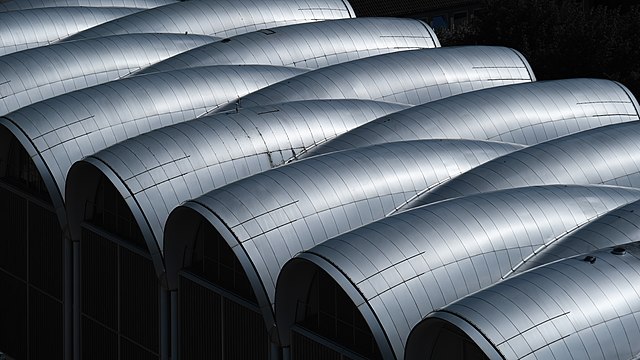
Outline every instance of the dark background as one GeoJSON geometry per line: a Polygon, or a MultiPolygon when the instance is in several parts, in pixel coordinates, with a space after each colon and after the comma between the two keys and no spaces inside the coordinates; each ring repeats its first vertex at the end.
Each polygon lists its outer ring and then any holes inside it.
{"type": "Polygon", "coordinates": [[[404,0],[376,0],[372,1],[350,0],[357,16],[396,16],[418,18],[426,21],[435,28],[443,46],[464,45],[499,45],[511,47],[521,52],[529,61],[538,80],[584,77],[603,78],[621,82],[631,90],[636,97],[640,97],[640,2],[625,0],[612,1],[584,0],[579,1],[545,0],[438,0],[426,1],[404,0]]]}

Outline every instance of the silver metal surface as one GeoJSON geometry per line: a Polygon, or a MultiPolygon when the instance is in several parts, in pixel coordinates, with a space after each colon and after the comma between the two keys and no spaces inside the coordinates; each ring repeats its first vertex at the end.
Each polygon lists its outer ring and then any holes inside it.
{"type": "Polygon", "coordinates": [[[217,64],[264,64],[310,68],[317,68],[379,54],[412,49],[440,47],[434,31],[422,21],[407,19],[381,18],[352,18],[291,25],[252,32],[232,37],[224,41],[197,48],[161,62],[139,72],[146,73],[217,64]]]}
{"type": "Polygon", "coordinates": [[[300,254],[284,266],[279,278],[276,296],[277,324],[281,339],[288,339],[288,330],[295,320],[297,303],[306,299],[308,287],[312,279],[302,275],[318,267],[333,277],[360,310],[373,333],[385,358],[403,358],[406,340],[412,328],[427,314],[457,299],[497,282],[534,249],[579,225],[619,206],[639,199],[640,190],[605,186],[548,186],[510,189],[449,200],[403,212],[364,226],[321,243],[300,254]]]}
{"type": "MultiPolygon", "coordinates": [[[[515,276],[457,301],[430,315],[414,329],[407,343],[407,360],[424,359],[429,350],[428,341],[444,324],[455,327],[474,338],[474,333],[483,335],[475,338],[505,359],[632,359],[640,353],[640,271],[640,243],[623,245],[624,254],[616,255],[611,247],[587,254],[594,259],[587,259],[583,255],[552,263],[515,276]],[[445,321],[438,324],[439,318],[445,321]]],[[[442,346],[436,342],[435,347],[442,346]]]]}
{"type": "Polygon", "coordinates": [[[0,12],[21,10],[38,8],[61,7],[126,7],[142,9],[151,8],[175,2],[179,0],[5,0],[0,2],[0,12]]]}
{"type": "MultiPolygon", "coordinates": [[[[164,226],[170,212],[181,203],[241,178],[281,165],[310,146],[379,116],[406,108],[402,105],[360,100],[327,100],[298,102],[246,109],[231,113],[223,113],[161,128],[118,143],[86,158],[72,167],[67,178],[68,197],[66,206],[70,215],[71,227],[75,229],[81,219],[83,204],[87,201],[92,201],[94,194],[90,192],[85,196],[77,191],[82,187],[95,188],[98,184],[91,184],[92,174],[98,171],[108,176],[118,189],[136,217],[140,229],[150,229],[143,232],[151,249],[162,250],[164,226]]],[[[158,268],[164,272],[163,260],[156,258],[158,268]]]]}
{"type": "Polygon", "coordinates": [[[308,152],[307,156],[394,141],[434,138],[460,138],[499,141],[531,145],[558,137],[600,126],[639,119],[638,104],[634,96],[621,84],[607,80],[589,79],[563,80],[535,82],[486,89],[462,94],[410,108],[404,111],[382,117],[352,130],[308,152]]]}
{"type": "Polygon", "coordinates": [[[114,19],[138,12],[142,9],[128,8],[110,8],[70,7],[55,7],[51,8],[31,9],[16,11],[0,12],[0,56],[26,49],[52,44],[76,33],[114,19]]]}
{"type": "Polygon", "coordinates": [[[515,50],[502,47],[468,46],[404,51],[380,55],[329,66],[269,87],[242,98],[238,105],[246,107],[300,100],[354,98],[393,102],[416,105],[458,94],[489,87],[534,81],[534,76],[526,60],[515,50]]]}
{"type": "Polygon", "coordinates": [[[337,0],[245,0],[241,1],[223,0],[195,0],[174,3],[143,11],[137,14],[104,24],[82,32],[70,38],[74,40],[120,34],[141,33],[182,33],[208,35],[219,37],[228,37],[248,32],[291,24],[332,19],[356,17],[347,1],[337,0]]]}
{"type": "Polygon", "coordinates": [[[540,248],[518,267],[514,272],[522,272],[541,265],[565,258],[594,251],[602,248],[640,241],[640,202],[634,202],[609,212],[570,233],[547,245],[540,248]]]}
{"type": "MultiPolygon", "coordinates": [[[[409,208],[445,199],[501,189],[526,186],[552,184],[602,184],[635,187],[640,187],[640,120],[605,126],[565,136],[535,145],[490,161],[430,190],[405,207],[409,208]]],[[[635,116],[635,112],[629,116],[635,116]]]]}
{"type": "Polygon", "coordinates": [[[301,73],[306,70],[293,68],[251,65],[242,66],[231,65],[179,70],[122,79],[61,95],[22,108],[0,118],[0,126],[6,127],[21,143],[32,158],[45,182],[56,208],[64,212],[64,189],[67,172],[74,162],[125,139],[165,126],[192,119],[250,92],[273,83],[301,73]]]}
{"type": "Polygon", "coordinates": [[[215,41],[216,38],[198,35],[170,34],[133,34],[59,43],[21,51],[0,57],[0,116],[39,101],[72,91],[125,77],[133,72],[184,51],[215,41]]]}
{"type": "Polygon", "coordinates": [[[267,324],[271,322],[276,280],[282,265],[297,253],[313,247],[331,237],[381,218],[423,189],[488,160],[522,147],[511,144],[463,140],[425,140],[384,144],[328,154],[299,161],[236,181],[185,203],[172,212],[165,225],[164,254],[170,288],[175,288],[178,271],[186,265],[183,261],[191,261],[185,255],[193,245],[195,238],[188,235],[194,229],[186,226],[180,212],[191,212],[191,218],[203,218],[211,222],[233,250],[250,280],[267,324]]]}

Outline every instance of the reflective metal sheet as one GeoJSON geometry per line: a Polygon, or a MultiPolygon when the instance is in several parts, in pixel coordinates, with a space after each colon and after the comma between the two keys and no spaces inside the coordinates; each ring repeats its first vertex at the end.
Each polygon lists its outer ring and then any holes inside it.
{"type": "MultiPolygon", "coordinates": [[[[307,287],[300,281],[289,281],[311,264],[324,270],[340,284],[365,317],[381,348],[389,348],[392,354],[386,357],[403,359],[405,343],[412,328],[427,314],[453,301],[497,282],[524,258],[536,248],[575,227],[626,203],[639,199],[640,191],[626,188],[597,186],[547,186],[510,189],[449,200],[409,210],[364,226],[321,243],[297,256],[282,269],[276,294],[277,322],[281,340],[288,339],[287,329],[295,322],[295,305],[307,296],[307,287]]],[[[480,315],[483,308],[475,307],[480,315]]]]}
{"type": "Polygon", "coordinates": [[[406,107],[401,105],[359,100],[329,100],[325,101],[307,101],[244,109],[238,112],[218,114],[164,127],[126,140],[89,156],[71,168],[67,180],[68,195],[66,204],[72,229],[79,227],[84,203],[92,200],[79,194],[78,190],[92,178],[87,172],[94,171],[93,166],[107,176],[122,191],[122,195],[134,214],[140,214],[138,221],[139,228],[152,230],[143,233],[155,249],[162,249],[164,226],[169,213],[181,203],[241,178],[281,165],[306,148],[371,119],[406,107]]]}
{"type": "Polygon", "coordinates": [[[381,218],[425,188],[497,156],[518,149],[519,145],[465,140],[425,140],[392,143],[328,154],[299,161],[254,175],[229,184],[187,202],[172,212],[165,226],[164,252],[170,286],[175,286],[177,271],[184,266],[185,254],[195,239],[184,236],[180,217],[173,215],[185,208],[193,209],[206,219],[219,219],[212,224],[221,234],[235,253],[252,283],[266,322],[272,316],[271,309],[274,300],[275,284],[282,265],[297,253],[313,247],[331,237],[381,218]]]}
{"type": "Polygon", "coordinates": [[[501,189],[524,186],[551,184],[603,184],[634,187],[640,187],[640,120],[631,122],[609,125],[569,135],[532,146],[486,163],[459,176],[427,192],[406,207],[413,207],[445,199],[501,189]]]}
{"type": "Polygon", "coordinates": [[[461,93],[492,87],[533,81],[535,78],[526,60],[515,50],[502,47],[466,46],[404,51],[375,56],[326,67],[269,87],[240,99],[239,106],[245,107],[311,99],[335,99],[346,98],[367,99],[416,105],[461,93]]]}
{"type": "Polygon", "coordinates": [[[437,343],[429,349],[429,339],[445,324],[452,325],[504,359],[633,359],[640,353],[640,319],[637,315],[640,311],[640,244],[632,243],[617,249],[607,248],[583,255],[548,264],[518,275],[459,300],[430,315],[414,329],[407,343],[407,359],[423,359],[427,351],[442,345],[437,343]]]}
{"type": "Polygon", "coordinates": [[[600,126],[639,119],[638,104],[631,92],[622,85],[613,81],[594,79],[569,79],[518,84],[486,89],[458,95],[413,107],[404,111],[382,117],[350,131],[310,151],[306,155],[312,155],[394,141],[434,138],[461,138],[500,141],[532,145],[558,137],[600,126]]]}
{"type": "Polygon", "coordinates": [[[143,33],[182,33],[208,35],[219,37],[228,37],[252,31],[291,24],[332,19],[356,17],[347,1],[337,0],[250,0],[237,1],[227,0],[205,1],[197,1],[183,1],[143,11],[137,15],[125,17],[82,32],[70,38],[74,40],[120,34],[143,33]]]}
{"type": "Polygon", "coordinates": [[[242,95],[281,80],[301,73],[306,70],[293,68],[251,65],[241,66],[229,65],[180,70],[122,79],[61,95],[24,107],[0,118],[0,125],[4,126],[20,141],[32,158],[45,182],[56,207],[63,212],[64,186],[68,170],[74,162],[125,139],[165,126],[195,118],[242,95]]]}
{"type": "Polygon", "coordinates": [[[76,33],[114,19],[139,12],[141,9],[126,8],[54,7],[54,8],[31,9],[18,11],[0,12],[0,56],[22,50],[50,44],[58,41],[76,33]]]}
{"type": "Polygon", "coordinates": [[[518,267],[515,272],[521,272],[551,262],[608,247],[640,241],[640,202],[634,202],[627,205],[622,206],[607,213],[570,233],[547,245],[540,248],[518,267]]]}
{"type": "Polygon", "coordinates": [[[6,0],[1,2],[0,3],[0,12],[21,10],[38,8],[61,7],[126,7],[142,9],[151,8],[175,2],[179,0],[6,0]]]}
{"type": "Polygon", "coordinates": [[[350,18],[292,25],[257,31],[231,37],[222,42],[200,47],[168,59],[141,71],[143,73],[218,64],[265,64],[311,68],[317,68],[379,54],[411,49],[439,47],[439,43],[433,30],[422,21],[407,19],[381,18],[350,18]]]}
{"type": "Polygon", "coordinates": [[[216,38],[198,35],[170,34],[133,34],[59,43],[21,51],[0,57],[0,116],[39,101],[62,94],[124,77],[133,72],[184,51],[215,41],[216,38]]]}

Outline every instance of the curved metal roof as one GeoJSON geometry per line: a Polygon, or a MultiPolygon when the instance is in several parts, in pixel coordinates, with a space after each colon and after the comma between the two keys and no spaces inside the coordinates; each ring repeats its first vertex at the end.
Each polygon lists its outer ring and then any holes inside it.
{"type": "Polygon", "coordinates": [[[114,19],[139,12],[141,9],[127,8],[100,8],[78,7],[55,7],[53,8],[29,9],[20,11],[0,12],[0,56],[22,50],[50,44],[64,39],[73,34],[114,19]]]}
{"type": "Polygon", "coordinates": [[[380,55],[329,66],[269,87],[242,98],[239,103],[242,107],[247,107],[301,100],[353,98],[393,102],[416,105],[461,93],[489,87],[534,81],[534,76],[526,60],[515,50],[502,47],[468,46],[404,51],[380,55]]]}
{"type": "Polygon", "coordinates": [[[510,189],[449,200],[399,213],[328,240],[300,254],[283,268],[279,279],[276,300],[278,326],[281,338],[287,339],[287,330],[295,320],[295,304],[306,295],[306,289],[301,280],[310,265],[319,267],[333,277],[360,310],[373,332],[385,358],[403,358],[405,342],[413,326],[435,309],[496,282],[536,248],[575,227],[616,207],[639,199],[640,191],[635,189],[601,186],[548,186],[510,189]]]}
{"type": "Polygon", "coordinates": [[[88,190],[86,197],[77,190],[84,186],[90,187],[90,172],[100,171],[112,181],[136,216],[139,227],[147,230],[143,232],[152,248],[161,251],[165,223],[170,212],[182,202],[199,196],[233,181],[283,164],[306,148],[355,126],[387,113],[407,108],[403,105],[357,100],[328,100],[324,101],[307,101],[244,109],[236,113],[222,113],[161,128],[121,142],[86,158],[72,167],[67,178],[67,188],[71,189],[66,205],[72,228],[77,227],[73,222],[82,218],[83,204],[95,195],[88,190]]]}
{"type": "Polygon", "coordinates": [[[195,118],[242,95],[273,83],[301,73],[306,70],[293,68],[251,65],[240,66],[232,65],[221,65],[138,76],[119,80],[57,96],[22,108],[0,118],[0,126],[6,127],[21,143],[34,161],[42,176],[56,208],[63,212],[64,186],[68,170],[74,162],[118,142],[151,130],[195,118]]]}
{"type": "Polygon", "coordinates": [[[352,130],[310,151],[307,156],[387,142],[431,138],[461,138],[500,141],[531,145],[558,137],[604,125],[640,119],[637,100],[623,85],[608,80],[586,79],[565,80],[534,82],[486,89],[458,95],[418,106],[377,119],[352,130]]]}
{"type": "Polygon", "coordinates": [[[143,11],[93,28],[82,32],[70,38],[74,40],[120,34],[137,33],[183,33],[209,35],[220,37],[227,37],[257,30],[297,23],[343,18],[356,17],[347,1],[339,0],[246,0],[241,1],[225,0],[205,1],[183,1],[143,11]]]}
{"type": "Polygon", "coordinates": [[[298,24],[262,30],[235,36],[224,41],[194,49],[161,62],[141,71],[143,73],[226,63],[241,64],[265,64],[311,68],[317,68],[379,54],[411,49],[440,47],[434,31],[422,21],[410,19],[378,18],[353,18],[298,24]]]}
{"type": "Polygon", "coordinates": [[[490,161],[430,190],[406,206],[413,207],[445,199],[501,189],[526,186],[553,184],[602,184],[635,187],[640,187],[640,120],[605,126],[569,135],[532,146],[490,161]]]}
{"type": "Polygon", "coordinates": [[[604,248],[632,242],[640,241],[640,202],[634,202],[611,211],[592,221],[580,228],[539,249],[530,257],[524,260],[522,265],[517,268],[514,272],[522,272],[541,265],[565,258],[582,254],[604,248]]]}
{"type": "Polygon", "coordinates": [[[0,57],[0,98],[0,116],[12,111],[39,101],[62,94],[124,77],[140,69],[187,50],[215,41],[216,38],[198,35],[170,34],[133,34],[59,43],[18,52],[0,57]]]}
{"type": "Polygon", "coordinates": [[[165,225],[164,254],[170,286],[175,286],[177,271],[183,267],[183,254],[195,238],[185,236],[180,210],[193,211],[209,221],[225,239],[240,261],[251,282],[267,322],[272,315],[276,279],[282,265],[297,253],[310,248],[328,238],[383,217],[421,190],[485,161],[521,147],[513,144],[464,140],[427,140],[384,144],[328,154],[299,161],[236,181],[185,203],[172,212],[165,225]]]}
{"type": "Polygon", "coordinates": [[[582,255],[546,265],[518,275],[457,301],[430,315],[414,329],[407,343],[407,359],[423,359],[433,345],[427,339],[437,333],[444,323],[455,327],[477,342],[482,349],[496,357],[513,359],[636,359],[640,351],[640,275],[640,244],[632,243],[617,249],[608,248],[588,254],[592,259],[582,255]]]}
{"type": "Polygon", "coordinates": [[[61,7],[128,7],[142,9],[151,8],[175,2],[179,0],[9,0],[0,1],[0,12],[22,10],[38,8],[61,7]]]}

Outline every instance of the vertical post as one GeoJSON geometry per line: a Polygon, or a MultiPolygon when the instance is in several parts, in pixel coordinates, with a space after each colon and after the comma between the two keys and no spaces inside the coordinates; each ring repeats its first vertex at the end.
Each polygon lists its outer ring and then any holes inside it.
{"type": "Polygon", "coordinates": [[[270,346],[270,350],[269,359],[272,360],[281,360],[283,356],[283,354],[279,345],[271,341],[269,342],[270,346]]]}
{"type": "Polygon", "coordinates": [[[160,304],[160,360],[169,360],[170,352],[170,331],[171,333],[170,324],[171,323],[170,316],[170,291],[166,289],[162,286],[159,287],[160,304]]]}
{"type": "Polygon", "coordinates": [[[73,312],[74,284],[73,261],[73,247],[71,239],[67,231],[64,231],[62,238],[63,244],[63,312],[63,359],[72,359],[73,349],[73,312]]]}
{"type": "Polygon", "coordinates": [[[291,360],[291,351],[290,353],[291,348],[289,347],[283,347],[282,350],[282,359],[285,360],[291,360]]]}
{"type": "Polygon", "coordinates": [[[178,352],[179,346],[179,340],[178,329],[179,325],[178,318],[178,291],[174,290],[170,291],[171,311],[171,319],[170,323],[171,329],[171,360],[178,360],[179,358],[178,352]]]}
{"type": "Polygon", "coordinates": [[[81,245],[79,241],[72,239],[73,274],[73,342],[73,360],[81,360],[81,245]]]}

